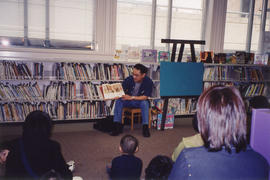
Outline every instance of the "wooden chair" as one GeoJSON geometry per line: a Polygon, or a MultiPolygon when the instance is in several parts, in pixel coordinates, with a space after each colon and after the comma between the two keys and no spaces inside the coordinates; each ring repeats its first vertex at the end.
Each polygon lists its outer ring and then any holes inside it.
{"type": "MultiPolygon", "coordinates": [[[[141,109],[139,108],[123,108],[122,113],[122,124],[124,124],[124,119],[126,118],[131,120],[131,130],[133,130],[134,118],[137,117],[138,119],[139,124],[141,121],[141,109]]],[[[149,108],[149,119],[148,126],[150,130],[151,127],[151,108],[149,108]]]]}

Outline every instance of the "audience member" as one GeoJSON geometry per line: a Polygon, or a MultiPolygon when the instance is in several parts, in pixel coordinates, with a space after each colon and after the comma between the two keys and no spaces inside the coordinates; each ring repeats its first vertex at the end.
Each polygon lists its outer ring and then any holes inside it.
{"type": "Polygon", "coordinates": [[[67,165],[63,157],[59,143],[50,139],[52,128],[52,121],[50,117],[47,113],[40,111],[34,111],[29,113],[23,125],[23,133],[21,138],[16,139],[9,142],[4,143],[4,147],[5,151],[1,151],[5,153],[4,155],[2,152],[2,158],[3,162],[6,161],[5,178],[8,179],[38,179],[42,177],[52,171],[56,172],[60,175],[62,179],[72,179],[72,174],[67,165]]]}
{"type": "Polygon", "coordinates": [[[145,180],[167,180],[173,166],[173,162],[170,158],[166,156],[159,155],[155,157],[150,161],[150,162],[148,166],[145,170],[145,180]]]}
{"type": "Polygon", "coordinates": [[[270,108],[270,104],[268,100],[265,96],[254,96],[254,97],[250,99],[250,107],[252,108],[259,109],[266,108],[270,108]]]}
{"type": "Polygon", "coordinates": [[[239,92],[235,87],[214,86],[203,92],[199,98],[197,106],[197,114],[199,131],[203,139],[205,146],[201,147],[189,148],[184,149],[179,156],[176,161],[168,180],[176,180],[187,179],[191,180],[196,179],[254,179],[268,179],[269,166],[265,158],[258,153],[254,151],[251,147],[246,145],[246,113],[244,103],[239,92]]]}
{"type": "Polygon", "coordinates": [[[138,145],[138,140],[134,137],[130,135],[125,135],[125,136],[121,138],[119,149],[122,154],[122,155],[117,157],[112,160],[111,167],[108,171],[109,171],[110,178],[113,180],[118,179],[139,180],[141,175],[142,167],[142,160],[136,157],[135,156],[134,154],[139,150],[138,145]]]}
{"type": "Polygon", "coordinates": [[[261,96],[256,96],[252,97],[249,101],[249,110],[247,118],[247,141],[249,144],[250,140],[251,126],[252,110],[253,108],[256,109],[261,109],[270,108],[270,104],[268,100],[265,96],[259,95],[261,96]]]}
{"type": "Polygon", "coordinates": [[[179,144],[175,149],[172,155],[172,160],[175,162],[177,158],[181,152],[184,148],[199,147],[204,145],[204,143],[198,130],[198,125],[197,116],[195,115],[192,121],[193,129],[198,133],[192,136],[183,138],[181,142],[179,144]]]}

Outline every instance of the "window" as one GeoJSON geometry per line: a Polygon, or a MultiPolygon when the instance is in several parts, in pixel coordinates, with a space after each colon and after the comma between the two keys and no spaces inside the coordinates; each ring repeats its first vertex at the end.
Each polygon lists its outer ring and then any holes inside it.
{"type": "Polygon", "coordinates": [[[152,0],[118,0],[117,3],[117,21],[116,32],[117,30],[116,37],[116,47],[117,49],[121,49],[123,45],[134,46],[143,46],[150,47],[151,24],[152,6],[152,0]]]}
{"type": "Polygon", "coordinates": [[[159,50],[165,50],[166,44],[162,43],[161,44],[161,39],[166,39],[167,31],[168,9],[168,0],[157,0],[156,13],[156,19],[155,36],[155,48],[159,50]]]}
{"type": "MultiPolygon", "coordinates": [[[[254,14],[253,27],[252,34],[251,47],[251,51],[255,51],[255,53],[258,49],[258,45],[260,33],[261,16],[262,12],[262,5],[263,1],[261,0],[257,0],[255,1],[254,14]]],[[[270,31],[270,16],[269,12],[267,13],[266,24],[265,31],[270,31]]],[[[270,6],[270,3],[268,0],[268,10],[270,6]]]]}
{"type": "Polygon", "coordinates": [[[45,39],[45,1],[43,0],[28,0],[28,37],[30,38],[34,38],[45,39]]]}
{"type": "Polygon", "coordinates": [[[50,39],[68,40],[79,41],[85,41],[90,42],[93,40],[94,18],[94,0],[54,0],[50,2],[50,39]]]}
{"type": "MultiPolygon", "coordinates": [[[[117,30],[116,45],[117,49],[121,49],[123,45],[132,46],[150,47],[151,35],[151,19],[154,15],[156,23],[154,31],[155,35],[154,44],[154,48],[160,50],[165,50],[166,44],[161,44],[161,39],[167,39],[168,23],[169,0],[156,0],[156,5],[152,5],[152,0],[137,0],[133,1],[129,0],[117,0],[117,30]],[[152,6],[156,6],[156,15],[152,14],[152,6]]],[[[170,31],[170,39],[180,39],[201,40],[202,12],[203,0],[173,0],[171,28],[170,31]]]]}
{"type": "Polygon", "coordinates": [[[249,1],[243,0],[228,0],[227,3],[227,7],[226,22],[225,29],[224,46],[224,50],[226,51],[241,50],[245,51],[246,47],[246,42],[248,23],[248,18],[249,12],[248,12],[246,7],[248,6],[249,8],[249,1]]]}
{"type": "Polygon", "coordinates": [[[0,3],[0,36],[11,37],[23,37],[24,35],[24,1],[22,0],[1,0],[0,3]]]}
{"type": "Polygon", "coordinates": [[[190,1],[182,0],[173,0],[172,18],[171,33],[171,38],[174,39],[178,39],[197,40],[201,40],[201,32],[202,16],[202,12],[203,0],[188,0],[190,1]]]}
{"type": "Polygon", "coordinates": [[[60,48],[64,47],[67,48],[84,48],[88,45],[94,40],[95,5],[96,0],[30,0],[26,1],[22,0],[2,0],[0,3],[0,37],[6,36],[12,45],[24,45],[24,39],[21,37],[26,37],[29,43],[28,46],[44,47],[44,41],[48,36],[52,46],[53,47],[60,48]],[[46,19],[50,23],[46,27],[46,19]],[[47,9],[46,2],[50,2],[47,9]],[[26,27],[25,24],[25,18],[27,20],[26,27]],[[49,31],[45,31],[47,27],[49,31]],[[45,18],[49,17],[49,19],[45,18]]]}

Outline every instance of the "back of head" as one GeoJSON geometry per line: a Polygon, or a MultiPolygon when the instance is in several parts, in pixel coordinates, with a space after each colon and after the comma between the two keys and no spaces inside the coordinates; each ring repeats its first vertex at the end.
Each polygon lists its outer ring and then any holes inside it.
{"type": "Polygon", "coordinates": [[[150,161],[150,162],[148,166],[145,170],[145,179],[148,180],[167,180],[173,166],[173,162],[170,158],[166,156],[159,155],[155,157],[150,161]]]}
{"type": "Polygon", "coordinates": [[[34,111],[30,113],[27,116],[23,125],[23,136],[24,140],[31,139],[42,140],[46,140],[50,138],[52,129],[52,121],[50,117],[47,113],[40,111],[34,111]]]}
{"type": "Polygon", "coordinates": [[[197,110],[198,126],[206,147],[211,151],[216,151],[221,150],[223,145],[229,153],[231,150],[232,146],[236,147],[236,151],[238,152],[246,148],[246,115],[245,106],[240,94],[238,90],[234,87],[217,86],[213,86],[202,93],[202,94],[199,98],[197,106],[197,110]]]}
{"type": "Polygon", "coordinates": [[[131,155],[135,153],[138,146],[138,141],[134,136],[130,135],[126,135],[122,137],[120,142],[120,146],[121,146],[123,152],[131,155]]]}
{"type": "Polygon", "coordinates": [[[145,74],[144,73],[146,74],[148,69],[143,65],[141,64],[135,64],[134,68],[137,68],[135,69],[140,70],[141,74],[145,74]]]}
{"type": "Polygon", "coordinates": [[[250,100],[250,105],[251,107],[256,109],[265,108],[270,108],[270,103],[269,103],[267,98],[264,96],[256,96],[251,99],[250,100]]]}

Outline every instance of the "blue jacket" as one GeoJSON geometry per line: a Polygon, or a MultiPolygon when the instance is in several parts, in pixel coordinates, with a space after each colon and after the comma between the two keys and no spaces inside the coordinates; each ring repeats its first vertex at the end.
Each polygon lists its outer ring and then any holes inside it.
{"type": "Polygon", "coordinates": [[[202,147],[191,148],[187,148],[183,150],[177,159],[174,165],[168,180],[187,180],[185,179],[194,180],[204,179],[211,180],[218,180],[222,179],[227,180],[239,180],[243,179],[260,180],[267,180],[269,172],[269,166],[266,160],[263,156],[256,152],[248,146],[246,151],[242,151],[238,153],[235,152],[235,147],[232,151],[232,153],[228,153],[224,147],[221,151],[215,152],[209,152],[206,148],[202,146],[202,147]]]}
{"type": "Polygon", "coordinates": [[[110,174],[110,178],[113,180],[117,179],[126,180],[124,179],[133,180],[139,180],[141,175],[143,163],[142,164],[142,160],[133,155],[122,155],[113,159],[110,174]]]}
{"type": "MultiPolygon", "coordinates": [[[[153,82],[152,81],[149,77],[145,76],[140,87],[138,94],[138,96],[144,96],[142,95],[149,97],[151,97],[152,93],[153,86],[153,82]]],[[[132,95],[132,92],[135,86],[135,82],[134,81],[133,76],[130,76],[128,77],[124,80],[122,84],[124,92],[126,93],[124,94],[132,95]]]]}

